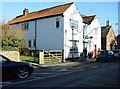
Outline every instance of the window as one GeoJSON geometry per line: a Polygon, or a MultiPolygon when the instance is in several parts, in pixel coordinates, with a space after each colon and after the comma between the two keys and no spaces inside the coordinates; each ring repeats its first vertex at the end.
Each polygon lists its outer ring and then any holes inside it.
{"type": "Polygon", "coordinates": [[[56,28],[60,27],[60,23],[58,17],[56,20],[56,28]]]}
{"type": "Polygon", "coordinates": [[[29,39],[28,43],[28,47],[31,47],[31,41],[29,39]]]}
{"type": "Polygon", "coordinates": [[[73,25],[74,29],[78,29],[78,21],[71,19],[70,20],[70,27],[72,27],[73,25]]]}
{"type": "Polygon", "coordinates": [[[29,24],[30,23],[26,22],[22,24],[22,29],[25,30],[29,30],[29,24]]]}

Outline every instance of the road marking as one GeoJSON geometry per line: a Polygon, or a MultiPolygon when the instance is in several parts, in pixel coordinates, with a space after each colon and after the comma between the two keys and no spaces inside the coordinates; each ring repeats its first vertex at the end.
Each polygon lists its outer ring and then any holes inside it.
{"type": "Polygon", "coordinates": [[[82,71],[86,69],[80,69],[82,71]]]}
{"type": "Polygon", "coordinates": [[[58,74],[56,73],[31,73],[34,74],[58,74]]]}
{"type": "Polygon", "coordinates": [[[69,71],[66,69],[61,69],[58,71],[69,71]]]}
{"type": "Polygon", "coordinates": [[[10,83],[12,82],[0,82],[0,84],[10,83]]]}
{"type": "Polygon", "coordinates": [[[13,82],[0,82],[0,85],[1,87],[8,84],[11,84],[13,82]]]}
{"type": "Polygon", "coordinates": [[[30,78],[36,79],[37,78],[41,78],[39,77],[32,77],[30,78]]]}
{"type": "Polygon", "coordinates": [[[98,68],[98,66],[92,66],[92,68],[98,68]]]}
{"type": "Polygon", "coordinates": [[[18,84],[28,82],[34,81],[42,79],[54,77],[67,74],[73,73],[78,71],[73,71],[75,72],[69,72],[60,74],[48,76],[46,77],[37,77],[39,78],[29,80],[17,82],[4,85],[3,84],[3,88],[5,86],[18,84]]]}
{"type": "Polygon", "coordinates": [[[101,65],[104,66],[108,64],[106,64],[101,65]]]}

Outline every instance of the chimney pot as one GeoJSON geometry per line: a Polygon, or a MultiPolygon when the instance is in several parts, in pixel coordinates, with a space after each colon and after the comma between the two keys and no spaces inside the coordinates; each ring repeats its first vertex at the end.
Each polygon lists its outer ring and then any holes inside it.
{"type": "Polygon", "coordinates": [[[108,28],[109,26],[109,20],[107,20],[106,25],[108,28]]]}
{"type": "Polygon", "coordinates": [[[26,7],[23,11],[23,15],[27,15],[29,12],[29,11],[26,7]]]}

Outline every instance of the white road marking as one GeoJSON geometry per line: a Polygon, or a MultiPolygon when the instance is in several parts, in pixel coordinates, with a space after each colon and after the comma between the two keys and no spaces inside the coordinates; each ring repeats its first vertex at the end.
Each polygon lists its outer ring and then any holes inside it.
{"type": "Polygon", "coordinates": [[[86,69],[80,69],[82,71],[86,69]]]}
{"type": "Polygon", "coordinates": [[[66,69],[62,69],[59,71],[69,71],[66,69]]]}
{"type": "Polygon", "coordinates": [[[98,68],[98,66],[92,66],[92,68],[98,68]]]}
{"type": "Polygon", "coordinates": [[[107,65],[105,64],[101,65],[103,66],[107,65]]]}
{"type": "Polygon", "coordinates": [[[12,82],[0,82],[0,84],[10,83],[12,82]]]}
{"type": "Polygon", "coordinates": [[[34,74],[58,74],[56,73],[31,73],[34,74]]]}
{"type": "Polygon", "coordinates": [[[1,87],[8,84],[11,84],[13,82],[0,82],[0,85],[1,87]],[[4,85],[3,86],[3,84],[4,84],[4,85]]]}
{"type": "Polygon", "coordinates": [[[72,72],[69,72],[60,74],[48,76],[46,77],[39,77],[34,79],[23,81],[13,83],[2,85],[4,86],[13,85],[22,83],[34,81],[42,79],[54,77],[62,75],[68,74],[76,72],[76,71],[72,72]]]}

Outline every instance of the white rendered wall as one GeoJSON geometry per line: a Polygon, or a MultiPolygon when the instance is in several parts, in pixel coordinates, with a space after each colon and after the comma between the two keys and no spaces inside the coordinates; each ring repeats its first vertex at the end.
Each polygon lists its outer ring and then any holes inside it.
{"type": "Polygon", "coordinates": [[[26,45],[25,46],[30,50],[34,50],[35,48],[33,44],[33,42],[35,38],[35,21],[28,21],[29,25],[29,29],[27,30],[23,30],[22,27],[22,23],[12,25],[12,27],[16,28],[17,29],[22,29],[24,33],[24,40],[26,45]],[[30,48],[28,47],[28,43],[29,39],[31,42],[32,43],[30,48]]]}
{"type": "Polygon", "coordinates": [[[37,49],[40,50],[44,49],[45,50],[62,50],[63,48],[63,36],[64,38],[63,34],[64,36],[63,32],[64,28],[63,30],[63,17],[61,16],[58,16],[54,17],[42,19],[37,20],[36,24],[37,22],[37,33],[36,31],[37,35],[37,39],[36,37],[37,42],[36,46],[37,44],[37,49]],[[58,28],[56,28],[56,19],[59,19],[60,23],[60,27],[58,28]]]}
{"type": "MultiPolygon", "coordinates": [[[[88,24],[87,30],[87,34],[89,34],[88,37],[92,36],[93,38],[91,40],[91,46],[90,48],[89,43],[87,44],[87,48],[88,52],[94,51],[95,47],[96,44],[96,47],[97,51],[99,47],[101,50],[101,28],[97,17],[95,17],[95,18],[89,26],[88,24]],[[97,31],[95,31],[96,28],[97,31]]],[[[86,41],[89,42],[90,40],[90,39],[86,39],[86,41]]]]}
{"type": "Polygon", "coordinates": [[[74,35],[75,33],[74,37],[74,40],[78,40],[80,42],[77,42],[78,52],[78,54],[74,54],[74,57],[79,57],[80,56],[80,52],[82,52],[83,48],[82,37],[83,33],[82,30],[83,32],[82,28],[83,24],[82,21],[83,21],[74,3],[73,5],[72,5],[68,8],[64,14],[64,58],[70,58],[73,56],[68,54],[70,54],[70,47],[72,47],[72,41],[68,41],[71,40],[72,40],[72,28],[70,26],[70,19],[73,19],[78,21],[78,29],[76,29],[78,30],[74,29],[74,35]]]}

